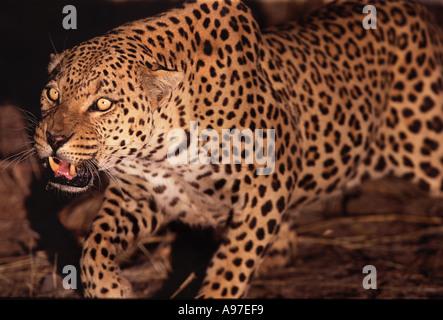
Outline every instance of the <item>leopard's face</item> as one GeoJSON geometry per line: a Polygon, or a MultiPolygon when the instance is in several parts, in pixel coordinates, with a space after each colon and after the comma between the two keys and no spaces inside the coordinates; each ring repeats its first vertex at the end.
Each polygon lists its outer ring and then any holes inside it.
{"type": "Polygon", "coordinates": [[[119,56],[112,54],[104,54],[90,55],[83,61],[81,46],[54,58],[50,66],[51,78],[43,90],[41,100],[42,119],[36,130],[35,145],[38,155],[49,173],[49,185],[67,192],[82,192],[89,188],[100,171],[109,171],[119,163],[137,155],[139,151],[148,143],[151,130],[151,104],[148,97],[141,93],[139,82],[134,68],[116,70],[114,63],[119,56]],[[113,57],[108,63],[109,57],[113,57]]]}

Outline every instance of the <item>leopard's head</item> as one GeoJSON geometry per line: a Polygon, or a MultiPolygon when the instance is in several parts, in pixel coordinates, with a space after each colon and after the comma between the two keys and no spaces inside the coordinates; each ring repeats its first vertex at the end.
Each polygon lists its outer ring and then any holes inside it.
{"type": "Polygon", "coordinates": [[[158,64],[149,62],[146,55],[134,58],[130,47],[122,40],[104,37],[93,39],[60,54],[52,55],[48,69],[49,73],[49,80],[42,93],[41,98],[42,119],[39,123],[34,137],[37,153],[49,174],[49,184],[53,187],[69,192],[81,192],[89,188],[100,171],[109,171],[121,162],[139,156],[149,143],[153,126],[153,114],[160,106],[167,104],[183,77],[181,72],[166,69],[158,64]]]}

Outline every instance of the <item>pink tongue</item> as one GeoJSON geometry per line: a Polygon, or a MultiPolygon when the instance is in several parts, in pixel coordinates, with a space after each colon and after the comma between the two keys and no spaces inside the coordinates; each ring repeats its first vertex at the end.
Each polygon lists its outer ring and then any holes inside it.
{"type": "Polygon", "coordinates": [[[59,159],[60,161],[59,165],[61,165],[55,174],[56,177],[64,176],[69,180],[73,179],[73,175],[72,177],[69,172],[70,166],[71,165],[67,162],[59,159]]]}

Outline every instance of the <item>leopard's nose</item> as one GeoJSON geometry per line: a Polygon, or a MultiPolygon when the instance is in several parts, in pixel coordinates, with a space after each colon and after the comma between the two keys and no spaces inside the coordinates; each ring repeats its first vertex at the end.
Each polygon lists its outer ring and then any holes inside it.
{"type": "Polygon", "coordinates": [[[57,135],[50,133],[52,132],[47,131],[46,133],[47,141],[50,146],[53,150],[55,152],[69,140],[69,137],[67,137],[64,135],[57,135]]]}

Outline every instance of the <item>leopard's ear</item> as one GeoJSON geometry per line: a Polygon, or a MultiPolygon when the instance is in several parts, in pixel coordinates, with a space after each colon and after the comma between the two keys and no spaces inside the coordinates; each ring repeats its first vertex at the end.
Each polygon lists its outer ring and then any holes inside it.
{"type": "Polygon", "coordinates": [[[166,98],[170,96],[171,94],[178,86],[183,80],[184,76],[184,73],[180,71],[167,70],[161,69],[154,70],[143,67],[141,67],[139,71],[139,77],[141,84],[141,86],[147,95],[152,104],[153,108],[158,108],[166,98]]]}
{"type": "Polygon", "coordinates": [[[48,72],[49,74],[53,74],[56,73],[59,68],[60,70],[60,63],[63,57],[64,57],[64,53],[56,54],[52,54],[54,53],[50,54],[50,61],[48,67],[48,72]]]}

